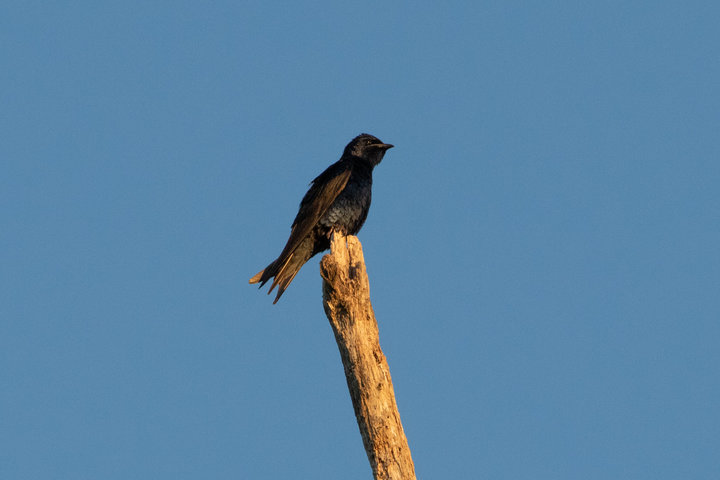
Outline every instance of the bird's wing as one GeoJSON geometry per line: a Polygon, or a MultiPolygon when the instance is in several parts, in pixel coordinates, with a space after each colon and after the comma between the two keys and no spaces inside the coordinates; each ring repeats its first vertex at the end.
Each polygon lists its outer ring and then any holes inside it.
{"type": "Polygon", "coordinates": [[[338,163],[329,168],[314,180],[311,187],[301,202],[298,213],[293,223],[290,236],[280,258],[284,258],[295,250],[315,226],[345,187],[351,175],[351,169],[338,163]]]}

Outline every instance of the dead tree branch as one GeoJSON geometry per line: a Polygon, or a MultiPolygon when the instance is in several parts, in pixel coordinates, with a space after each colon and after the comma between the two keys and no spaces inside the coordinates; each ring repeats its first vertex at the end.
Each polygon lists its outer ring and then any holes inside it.
{"type": "Polygon", "coordinates": [[[323,298],[324,308],[333,330],[340,352],[349,390],[364,446],[376,480],[415,480],[414,465],[398,412],[388,364],[379,344],[378,327],[370,301],[368,281],[361,244],[355,236],[344,237],[335,233],[332,238],[331,253],[324,256],[320,264],[323,281],[323,298]]]}

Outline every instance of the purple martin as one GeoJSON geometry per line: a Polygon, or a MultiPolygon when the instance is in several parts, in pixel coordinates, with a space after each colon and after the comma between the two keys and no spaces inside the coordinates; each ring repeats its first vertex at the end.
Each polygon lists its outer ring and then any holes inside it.
{"type": "Polygon", "coordinates": [[[374,167],[380,163],[387,150],[393,147],[368,134],[361,134],[353,139],[345,148],[341,158],[312,181],[309,189],[301,201],[298,212],[292,225],[289,239],[278,258],[249,280],[250,284],[260,283],[260,288],[273,277],[269,293],[277,286],[278,290],[273,304],[277,302],[302,266],[312,257],[330,247],[330,238],[333,232],[338,232],[344,235],[354,235],[358,233],[367,217],[371,201],[372,173],[374,167]]]}

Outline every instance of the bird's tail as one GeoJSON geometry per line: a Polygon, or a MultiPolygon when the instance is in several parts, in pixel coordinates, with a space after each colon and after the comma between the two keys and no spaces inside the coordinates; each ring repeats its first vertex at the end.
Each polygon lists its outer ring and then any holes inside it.
{"type": "Polygon", "coordinates": [[[273,305],[277,302],[294,278],[300,269],[312,256],[312,241],[310,241],[309,248],[305,248],[305,241],[293,252],[289,254],[284,258],[281,256],[270,264],[263,270],[259,272],[249,280],[250,284],[260,283],[260,287],[264,286],[266,282],[273,278],[272,284],[268,292],[269,295],[277,285],[278,289],[273,305]]]}

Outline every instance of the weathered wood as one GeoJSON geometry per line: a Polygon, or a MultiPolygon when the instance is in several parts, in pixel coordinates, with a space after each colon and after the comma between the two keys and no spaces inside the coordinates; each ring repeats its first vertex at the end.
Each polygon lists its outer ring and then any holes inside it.
{"type": "Polygon", "coordinates": [[[398,412],[388,364],[379,344],[378,327],[370,301],[368,280],[361,245],[357,237],[334,234],[331,243],[331,253],[324,256],[320,264],[323,281],[323,304],[337,341],[355,413],[363,441],[375,479],[390,480],[404,480],[415,479],[414,465],[398,412]]]}

